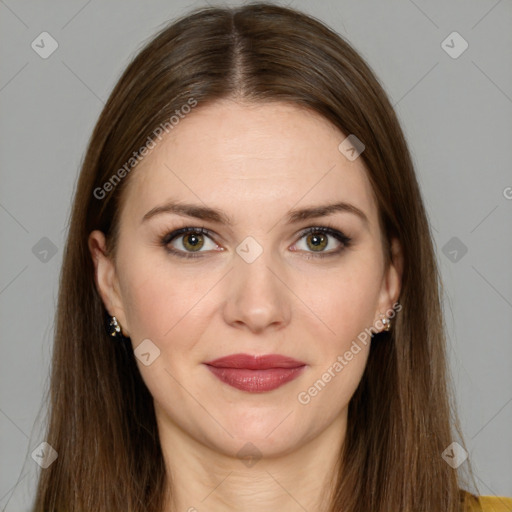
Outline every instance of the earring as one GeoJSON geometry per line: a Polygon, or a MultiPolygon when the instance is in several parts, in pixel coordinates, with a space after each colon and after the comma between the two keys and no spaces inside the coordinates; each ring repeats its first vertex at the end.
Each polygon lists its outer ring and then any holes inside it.
{"type": "Polygon", "coordinates": [[[108,315],[109,320],[108,325],[107,331],[110,336],[121,339],[126,338],[122,332],[122,329],[120,325],[115,316],[112,316],[108,315]]]}
{"type": "Polygon", "coordinates": [[[384,326],[383,332],[384,331],[389,332],[391,328],[391,320],[388,318],[384,316],[381,320],[381,321],[384,326]]]}

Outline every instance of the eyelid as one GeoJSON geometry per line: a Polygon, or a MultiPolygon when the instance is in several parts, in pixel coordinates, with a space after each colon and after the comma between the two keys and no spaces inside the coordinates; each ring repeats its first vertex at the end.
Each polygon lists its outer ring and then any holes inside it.
{"type": "Polygon", "coordinates": [[[307,235],[315,233],[321,233],[330,236],[338,241],[341,247],[333,250],[316,252],[314,251],[305,251],[305,256],[307,259],[314,258],[326,258],[339,255],[351,246],[352,242],[352,238],[348,236],[342,231],[327,223],[322,225],[313,226],[306,228],[300,232],[296,243],[298,242],[307,235]]]}
{"type": "Polygon", "coordinates": [[[298,233],[299,239],[303,237],[308,234],[317,232],[324,233],[331,236],[348,245],[351,241],[353,240],[342,231],[332,226],[327,223],[323,225],[318,225],[309,227],[302,230],[298,233]]]}
{"type": "Polygon", "coordinates": [[[169,244],[173,241],[189,233],[193,233],[206,236],[211,239],[212,242],[218,245],[212,237],[213,232],[205,227],[201,227],[185,226],[185,227],[165,232],[165,234],[159,238],[160,242],[169,253],[186,258],[202,257],[207,251],[189,252],[180,250],[173,248],[169,248],[169,244]]]}
{"type": "MultiPolygon", "coordinates": [[[[352,242],[352,238],[348,236],[342,231],[333,226],[329,222],[325,222],[321,225],[314,225],[300,230],[296,236],[297,240],[294,245],[305,236],[312,233],[322,233],[330,236],[334,238],[341,244],[341,248],[325,252],[306,251],[307,257],[325,257],[337,255],[349,247],[352,242]]],[[[185,234],[192,233],[200,234],[209,237],[214,244],[218,245],[213,238],[218,235],[204,226],[199,227],[195,226],[184,226],[186,227],[166,231],[164,235],[160,236],[160,242],[166,249],[171,254],[177,255],[178,257],[189,258],[201,257],[211,251],[206,251],[188,252],[168,247],[171,242],[185,234]]],[[[297,250],[293,252],[301,252],[297,250]]],[[[225,250],[222,247],[221,251],[225,250]]]]}

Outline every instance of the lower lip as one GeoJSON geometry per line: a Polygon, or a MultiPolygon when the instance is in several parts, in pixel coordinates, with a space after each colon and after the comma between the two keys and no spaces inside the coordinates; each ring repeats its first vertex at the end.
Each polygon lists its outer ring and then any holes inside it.
{"type": "Polygon", "coordinates": [[[211,372],[221,381],[235,388],[245,391],[257,393],[258,392],[264,392],[273,390],[298,377],[305,367],[305,366],[294,368],[276,368],[260,370],[256,370],[233,368],[223,368],[206,365],[211,372]]]}

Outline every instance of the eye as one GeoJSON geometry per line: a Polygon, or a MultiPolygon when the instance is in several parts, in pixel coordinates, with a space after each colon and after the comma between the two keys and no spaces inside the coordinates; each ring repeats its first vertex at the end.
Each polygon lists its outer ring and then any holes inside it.
{"type": "MultiPolygon", "coordinates": [[[[212,250],[219,250],[219,246],[213,241],[211,232],[205,228],[191,227],[185,227],[166,234],[160,240],[167,252],[180,257],[188,258],[201,257],[203,252],[208,252],[212,250]],[[212,244],[208,248],[208,241],[212,244]]],[[[301,232],[299,238],[300,243],[304,238],[305,246],[292,249],[292,251],[304,251],[309,257],[326,257],[336,255],[340,253],[351,244],[351,239],[342,232],[330,227],[324,226],[311,227],[301,232]]]]}
{"type": "Polygon", "coordinates": [[[204,228],[185,227],[174,231],[164,236],[161,240],[162,246],[163,244],[168,252],[183,257],[197,257],[202,255],[200,254],[193,254],[196,253],[206,252],[205,251],[201,251],[205,246],[208,251],[218,247],[213,241],[208,230],[204,228]],[[206,240],[210,240],[212,246],[208,247],[206,240]]]}
{"type": "Polygon", "coordinates": [[[342,232],[332,228],[323,226],[309,228],[302,232],[300,237],[300,241],[304,240],[305,243],[303,247],[298,249],[308,252],[308,257],[326,257],[336,255],[343,251],[345,248],[350,247],[351,239],[342,232]],[[329,238],[334,239],[334,242],[330,242],[329,238]]]}

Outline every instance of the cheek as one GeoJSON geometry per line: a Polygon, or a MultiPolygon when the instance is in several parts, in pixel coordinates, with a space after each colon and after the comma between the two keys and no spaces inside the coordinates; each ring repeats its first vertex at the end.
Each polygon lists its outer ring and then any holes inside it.
{"type": "Polygon", "coordinates": [[[313,344],[315,348],[311,355],[311,374],[297,396],[298,402],[306,407],[304,413],[310,414],[320,422],[330,422],[341,410],[346,408],[359,384],[365,369],[371,342],[371,333],[367,331],[373,324],[378,298],[380,276],[366,268],[348,267],[342,271],[338,271],[323,289],[323,293],[310,291],[311,309],[320,312],[319,317],[328,328],[323,330],[322,342],[313,344]]]}
{"type": "MultiPolygon", "coordinates": [[[[219,303],[228,300],[231,287],[223,278],[224,271],[199,263],[195,265],[181,264],[166,254],[163,248],[146,248],[125,241],[136,238],[125,237],[120,247],[119,272],[124,307],[132,335],[132,340],[135,345],[147,337],[164,347],[171,338],[174,345],[195,343],[193,334],[201,331],[214,313],[219,303]]],[[[303,262],[287,270],[285,280],[291,290],[278,298],[292,309],[290,330],[294,332],[295,324],[309,323],[308,335],[326,340],[320,353],[334,344],[340,349],[373,323],[380,290],[382,265],[376,245],[365,242],[356,249],[350,250],[339,260],[330,265],[323,263],[303,262]]]]}
{"type": "Polygon", "coordinates": [[[323,296],[317,293],[318,310],[324,312],[323,320],[336,333],[328,335],[330,342],[320,345],[322,353],[317,360],[318,364],[313,368],[314,378],[302,396],[303,403],[310,401],[317,415],[324,415],[326,420],[332,417],[339,408],[347,405],[358,386],[364,372],[370,348],[371,336],[369,329],[373,324],[378,303],[382,276],[382,262],[378,257],[378,251],[368,251],[353,258],[344,266],[339,268],[331,278],[328,285],[324,287],[325,292],[323,296]],[[324,405],[329,403],[333,405],[332,410],[324,405]]]}
{"type": "Polygon", "coordinates": [[[133,346],[148,338],[155,342],[161,349],[165,349],[171,340],[174,347],[194,344],[194,334],[205,320],[205,306],[208,301],[204,301],[205,296],[218,280],[215,276],[198,273],[189,275],[160,257],[152,259],[151,254],[141,251],[139,256],[132,252],[131,257],[120,264],[121,285],[124,309],[129,323],[133,346]]]}
{"type": "Polygon", "coordinates": [[[316,278],[307,279],[295,288],[298,296],[305,297],[304,301],[326,328],[321,331],[326,333],[326,339],[331,341],[323,346],[329,353],[333,348],[341,350],[367,328],[373,325],[378,304],[382,279],[380,262],[375,258],[368,257],[366,260],[355,256],[345,264],[333,269],[329,274],[316,272],[316,278]]]}

